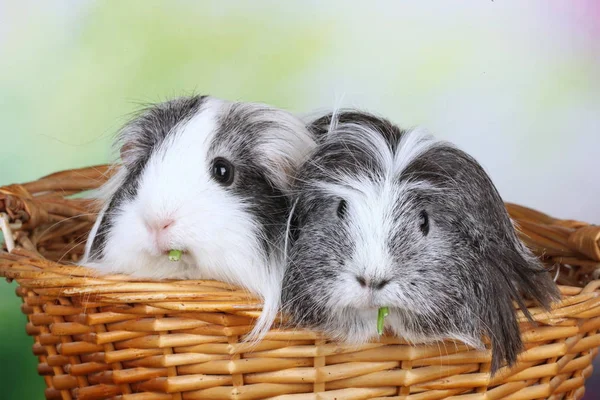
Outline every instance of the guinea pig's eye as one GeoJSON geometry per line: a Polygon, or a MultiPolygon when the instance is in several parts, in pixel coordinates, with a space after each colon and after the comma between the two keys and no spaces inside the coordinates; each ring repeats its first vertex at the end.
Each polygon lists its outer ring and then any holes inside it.
{"type": "Polygon", "coordinates": [[[225,159],[221,158],[217,158],[213,161],[212,170],[212,175],[214,179],[218,182],[223,185],[228,186],[233,182],[234,174],[234,167],[230,162],[225,159]]]}
{"type": "Polygon", "coordinates": [[[340,219],[344,218],[345,214],[346,216],[347,205],[346,201],[342,199],[343,200],[340,200],[337,210],[337,214],[340,219]]]}
{"type": "Polygon", "coordinates": [[[424,209],[419,215],[419,227],[424,235],[427,236],[427,235],[429,231],[429,218],[427,213],[424,209]]]}

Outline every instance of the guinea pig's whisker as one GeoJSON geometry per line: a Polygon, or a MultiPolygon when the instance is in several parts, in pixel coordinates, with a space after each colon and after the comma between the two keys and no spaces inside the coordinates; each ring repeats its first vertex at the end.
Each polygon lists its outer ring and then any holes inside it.
{"type": "Polygon", "coordinates": [[[78,246],[86,242],[88,240],[87,239],[86,235],[81,235],[77,237],[80,240],[76,240],[75,244],[74,244],[64,252],[64,253],[56,262],[60,263],[70,252],[78,246]],[[83,239],[80,238],[83,236],[83,239]]]}
{"type": "Polygon", "coordinates": [[[98,215],[95,213],[84,213],[69,217],[56,222],[48,227],[38,235],[41,237],[49,231],[55,227],[65,222],[66,222],[85,216],[94,215],[98,215]]]}

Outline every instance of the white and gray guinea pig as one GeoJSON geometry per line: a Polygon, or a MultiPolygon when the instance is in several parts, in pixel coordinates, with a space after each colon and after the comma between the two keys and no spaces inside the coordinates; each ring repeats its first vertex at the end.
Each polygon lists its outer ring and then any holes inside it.
{"type": "Polygon", "coordinates": [[[232,102],[206,96],[179,98],[149,107],[124,127],[118,137],[117,145],[121,151],[122,166],[101,190],[104,205],[90,234],[82,264],[104,273],[123,273],[138,277],[190,279],[214,279],[244,287],[264,300],[263,313],[250,336],[257,337],[268,329],[278,311],[283,270],[281,243],[289,209],[288,198],[292,174],[315,143],[304,123],[289,113],[263,104],[232,102]],[[172,249],[183,250],[180,262],[169,261],[168,252],[172,249]]]}
{"type": "Polygon", "coordinates": [[[387,120],[362,112],[348,110],[316,119],[309,127],[321,141],[310,158],[298,171],[295,190],[297,195],[290,219],[287,268],[283,283],[282,306],[293,325],[322,330],[331,338],[358,344],[377,338],[377,309],[388,306],[390,315],[385,319],[385,330],[414,343],[425,343],[445,339],[456,340],[483,349],[482,336],[491,339],[493,373],[505,362],[512,366],[522,346],[513,300],[529,315],[524,300],[530,298],[547,308],[559,295],[556,285],[537,259],[519,240],[502,200],[491,180],[477,162],[464,152],[417,130],[403,131],[387,120]]]}

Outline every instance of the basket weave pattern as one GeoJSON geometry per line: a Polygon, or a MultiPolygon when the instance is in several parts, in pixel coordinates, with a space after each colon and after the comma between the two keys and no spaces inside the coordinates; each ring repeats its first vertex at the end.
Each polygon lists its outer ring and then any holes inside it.
{"type": "Polygon", "coordinates": [[[34,338],[33,352],[39,359],[38,372],[45,378],[47,399],[258,399],[276,397],[282,399],[368,399],[375,398],[422,399],[577,399],[583,397],[585,380],[592,372],[591,364],[600,343],[600,282],[595,274],[600,265],[600,227],[576,221],[558,220],[526,208],[510,204],[506,206],[520,227],[523,240],[555,272],[564,300],[549,314],[530,303],[529,310],[538,324],[532,324],[518,312],[525,348],[515,368],[503,368],[490,379],[490,352],[474,350],[460,343],[449,342],[411,346],[396,338],[382,338],[380,342],[357,346],[338,344],[310,331],[274,329],[259,344],[244,343],[239,337],[250,330],[261,304],[244,291],[215,281],[145,281],[123,276],[93,276],[89,270],[74,265],[83,252],[85,238],[95,218],[93,202],[69,196],[101,185],[110,173],[106,166],[59,172],[28,184],[0,187],[0,212],[5,213],[1,222],[9,252],[0,250],[0,276],[18,281],[17,295],[23,299],[22,311],[27,317],[26,332],[34,338]]]}

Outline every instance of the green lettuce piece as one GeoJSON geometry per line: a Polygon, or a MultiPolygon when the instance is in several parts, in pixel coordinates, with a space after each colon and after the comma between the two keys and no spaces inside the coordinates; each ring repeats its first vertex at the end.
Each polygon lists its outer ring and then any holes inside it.
{"type": "Polygon", "coordinates": [[[175,262],[180,260],[182,255],[182,251],[180,250],[171,250],[169,253],[169,260],[171,261],[175,261],[175,262]]]}
{"type": "Polygon", "coordinates": [[[387,307],[380,307],[378,311],[377,330],[378,334],[382,336],[384,329],[384,320],[389,314],[389,308],[387,307]]]}

